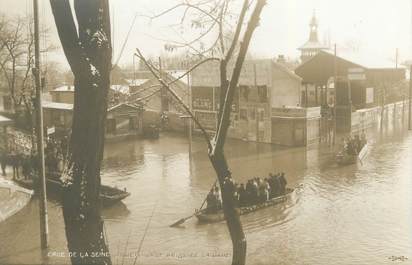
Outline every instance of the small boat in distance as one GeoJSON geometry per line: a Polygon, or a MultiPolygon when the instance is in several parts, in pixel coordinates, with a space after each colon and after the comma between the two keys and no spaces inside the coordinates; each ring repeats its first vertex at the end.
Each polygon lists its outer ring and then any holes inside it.
{"type": "Polygon", "coordinates": [[[343,151],[345,150],[340,151],[336,156],[336,161],[338,165],[344,165],[355,164],[358,160],[361,161],[365,158],[368,152],[368,143],[365,143],[362,148],[359,152],[358,154],[348,154],[350,153],[343,151]]]}
{"type": "Polygon", "coordinates": [[[150,125],[144,127],[143,130],[143,137],[147,139],[157,139],[159,138],[160,130],[159,126],[158,126],[154,124],[150,124],[150,125]]]}
{"type": "MultiPolygon", "coordinates": [[[[250,213],[279,204],[291,199],[291,198],[296,192],[300,187],[295,188],[286,188],[285,194],[281,195],[282,196],[275,197],[267,201],[253,205],[237,208],[239,215],[244,215],[250,213]]],[[[221,209],[216,212],[211,213],[206,210],[208,209],[202,209],[204,210],[196,211],[195,215],[201,223],[211,223],[223,221],[225,220],[224,213],[221,209]]]]}
{"type": "MultiPolygon", "coordinates": [[[[102,202],[103,206],[110,206],[122,200],[131,194],[125,190],[122,190],[117,188],[104,185],[101,185],[100,190],[100,198],[102,202]]],[[[61,193],[63,185],[61,181],[47,178],[46,186],[48,192],[51,192],[57,194],[61,193]]],[[[33,180],[20,178],[14,181],[21,186],[28,189],[33,189],[34,187],[33,180]]]]}
{"type": "Polygon", "coordinates": [[[14,184],[13,182],[5,180],[0,180],[0,221],[3,221],[15,214],[28,204],[32,197],[33,191],[23,188],[14,184]]]}

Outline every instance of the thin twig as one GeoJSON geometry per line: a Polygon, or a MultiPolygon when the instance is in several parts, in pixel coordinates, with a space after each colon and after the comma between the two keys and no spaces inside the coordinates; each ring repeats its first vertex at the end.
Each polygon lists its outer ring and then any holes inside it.
{"type": "Polygon", "coordinates": [[[168,83],[169,86],[173,84],[187,75],[195,69],[201,65],[209,61],[216,60],[216,61],[220,61],[220,59],[215,57],[209,57],[211,58],[207,58],[197,63],[190,68],[183,74],[178,77],[172,81],[168,83]]]}
{"type": "Polygon", "coordinates": [[[184,102],[170,86],[161,78],[160,77],[157,73],[159,70],[155,68],[152,64],[149,63],[141,53],[139,49],[136,49],[137,53],[136,56],[140,58],[144,63],[150,71],[156,78],[172,95],[182,106],[192,119],[199,128],[201,131],[207,143],[209,150],[212,150],[212,147],[208,133],[206,131],[195,116],[190,109],[184,102]]]}

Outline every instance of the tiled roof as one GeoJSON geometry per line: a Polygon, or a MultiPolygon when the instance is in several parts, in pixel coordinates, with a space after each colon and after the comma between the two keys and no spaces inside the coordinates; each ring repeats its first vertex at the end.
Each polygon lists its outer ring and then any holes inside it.
{"type": "Polygon", "coordinates": [[[43,101],[42,104],[43,108],[50,109],[68,110],[73,110],[73,104],[65,103],[54,102],[48,101],[43,101]]]}

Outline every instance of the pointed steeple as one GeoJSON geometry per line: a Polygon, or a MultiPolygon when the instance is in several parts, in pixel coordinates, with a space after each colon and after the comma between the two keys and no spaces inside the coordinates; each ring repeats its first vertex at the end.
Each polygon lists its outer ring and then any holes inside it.
{"type": "Polygon", "coordinates": [[[324,46],[319,42],[318,35],[318,21],[316,17],[316,12],[314,9],[313,14],[313,15],[309,24],[310,28],[310,32],[309,39],[304,45],[299,48],[300,51],[301,49],[301,59],[303,62],[312,57],[316,55],[320,50],[324,50],[328,48],[324,46]]]}
{"type": "Polygon", "coordinates": [[[316,12],[314,9],[313,14],[310,24],[310,34],[309,41],[315,42],[319,42],[318,37],[318,31],[317,33],[318,28],[318,24],[316,16],[316,12]]]}

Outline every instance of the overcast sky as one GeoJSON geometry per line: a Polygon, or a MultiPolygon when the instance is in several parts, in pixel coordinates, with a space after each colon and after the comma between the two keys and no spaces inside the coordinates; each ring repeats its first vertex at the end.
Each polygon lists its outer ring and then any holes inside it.
{"type": "MultiPolygon", "coordinates": [[[[272,57],[282,54],[292,57],[300,56],[297,48],[307,41],[309,33],[309,21],[315,9],[319,24],[319,35],[321,42],[330,37],[332,44],[336,42],[339,50],[357,49],[359,53],[374,55],[394,61],[396,48],[399,48],[400,59],[405,60],[411,57],[411,11],[410,0],[283,0],[269,0],[263,11],[260,25],[256,31],[251,44],[251,53],[260,57],[272,57]]],[[[145,18],[139,16],[137,20],[119,65],[131,64],[134,49],[138,47],[146,54],[155,55],[163,51],[164,42],[154,38],[165,38],[166,26],[175,23],[183,10],[151,23],[145,18]]],[[[136,12],[140,14],[149,14],[158,12],[173,5],[177,0],[111,0],[112,16],[114,13],[114,35],[115,45],[114,58],[119,52],[136,12]]],[[[0,10],[10,15],[17,14],[23,15],[32,10],[32,0],[0,0],[0,10]]],[[[40,0],[42,21],[52,29],[52,40],[60,46],[50,9],[48,0],[40,0]]],[[[56,54],[48,56],[49,60],[54,59],[65,62],[60,49],[56,54]]]]}

